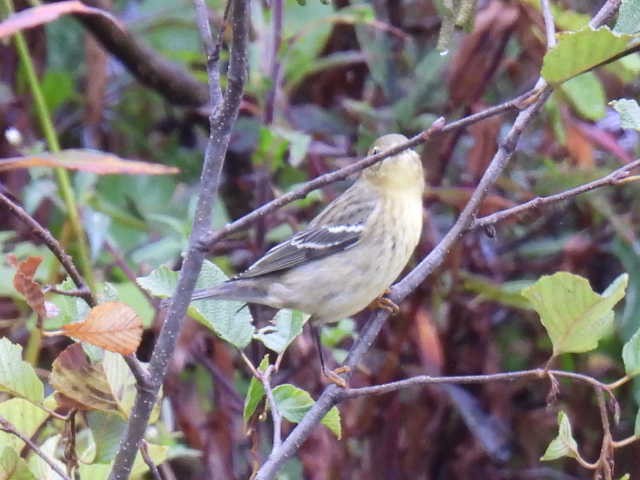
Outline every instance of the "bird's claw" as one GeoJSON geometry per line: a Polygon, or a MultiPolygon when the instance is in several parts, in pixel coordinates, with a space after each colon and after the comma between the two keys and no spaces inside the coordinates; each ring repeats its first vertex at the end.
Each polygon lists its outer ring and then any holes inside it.
{"type": "MultiPolygon", "coordinates": [[[[400,309],[398,305],[394,302],[388,298],[384,296],[380,296],[373,301],[370,305],[370,308],[375,309],[380,308],[388,311],[391,315],[395,315],[399,313],[400,309]]],[[[386,291],[385,294],[389,294],[389,291],[386,291]]]]}
{"type": "Polygon", "coordinates": [[[332,370],[324,369],[323,373],[328,380],[333,383],[342,388],[347,388],[348,386],[347,381],[338,374],[350,372],[351,368],[347,366],[342,366],[332,370]]]}

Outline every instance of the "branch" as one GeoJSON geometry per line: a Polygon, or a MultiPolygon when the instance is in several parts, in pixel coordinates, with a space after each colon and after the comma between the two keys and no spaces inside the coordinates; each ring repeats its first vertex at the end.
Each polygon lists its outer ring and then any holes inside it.
{"type": "Polygon", "coordinates": [[[562,378],[566,378],[587,384],[597,390],[602,391],[609,391],[607,384],[601,382],[590,376],[578,373],[560,370],[546,370],[542,368],[493,374],[448,376],[438,376],[420,375],[406,379],[368,387],[352,388],[342,390],[337,397],[341,400],[356,398],[363,396],[384,394],[407,388],[418,386],[444,384],[473,384],[515,380],[525,378],[532,378],[542,380],[546,380],[549,374],[562,378]]]}
{"type": "Polygon", "coordinates": [[[275,104],[279,85],[281,65],[278,59],[278,54],[282,41],[283,13],[283,0],[273,0],[271,4],[272,16],[272,30],[271,49],[269,61],[269,73],[272,83],[271,88],[267,95],[265,102],[264,115],[264,123],[268,125],[272,123],[274,118],[275,104]]]}
{"type": "Polygon", "coordinates": [[[271,411],[273,420],[273,448],[275,449],[280,448],[282,441],[281,429],[282,421],[282,417],[276,404],[270,382],[271,378],[271,375],[275,369],[275,366],[269,365],[264,373],[259,373],[259,380],[262,382],[271,411]]]}
{"type": "MultiPolygon", "coordinates": [[[[98,16],[76,15],[76,19],[88,29],[106,50],[117,58],[140,83],[151,88],[159,93],[169,101],[175,104],[196,107],[206,105],[208,98],[207,86],[196,79],[180,65],[167,60],[137,39],[129,32],[120,28],[108,19],[98,16]]],[[[108,11],[110,6],[103,0],[84,0],[85,4],[108,11]]]]}
{"type": "Polygon", "coordinates": [[[528,211],[541,208],[545,206],[563,201],[584,193],[606,186],[613,186],[625,183],[631,179],[635,180],[635,177],[629,177],[631,170],[640,167],[640,158],[618,169],[599,179],[559,193],[543,197],[537,197],[517,206],[507,209],[476,219],[469,225],[468,230],[480,228],[485,228],[494,224],[522,214],[528,211]]]}
{"type": "MultiPolygon", "coordinates": [[[[233,34],[228,73],[228,83],[223,104],[211,113],[210,120],[211,127],[201,177],[201,185],[192,230],[182,268],[179,275],[177,288],[169,304],[166,317],[156,342],[149,366],[149,388],[139,389],[133,409],[111,471],[110,480],[125,480],[129,478],[135,455],[146,430],[150,414],[158,398],[158,393],[166,374],[171,356],[204,259],[204,253],[199,246],[210,225],[214,202],[217,194],[221,172],[229,141],[232,126],[236,120],[242,96],[247,68],[248,0],[234,0],[231,9],[231,18],[233,34]]],[[[209,79],[210,84],[215,84],[218,79],[214,76],[209,79]]],[[[202,41],[207,45],[209,38],[205,37],[202,41]]],[[[204,24],[201,18],[199,24],[204,24]]]]}
{"type": "Polygon", "coordinates": [[[52,470],[64,480],[71,480],[60,467],[46,454],[28,437],[24,435],[19,431],[18,431],[13,424],[4,418],[0,417],[0,430],[13,435],[21,439],[26,444],[40,457],[50,466],[52,470]]]}
{"type": "Polygon", "coordinates": [[[59,261],[77,287],[77,296],[82,298],[92,307],[98,304],[96,300],[77,269],[73,263],[72,259],[64,250],[55,237],[32,217],[20,206],[12,201],[9,197],[0,192],[0,204],[2,204],[16,217],[23,223],[30,227],[31,233],[40,238],[59,261]]]}
{"type": "Polygon", "coordinates": [[[204,0],[194,0],[194,6],[196,13],[196,19],[207,59],[207,72],[209,80],[209,97],[211,105],[211,111],[215,111],[223,102],[222,93],[220,85],[220,73],[218,68],[218,64],[221,45],[221,40],[214,44],[214,42],[209,20],[208,9],[204,0]]]}
{"type": "Polygon", "coordinates": [[[148,445],[146,441],[142,440],[140,446],[140,452],[142,457],[144,461],[148,467],[154,480],[162,480],[162,477],[159,471],[157,465],[153,461],[149,453],[148,449],[148,445]]]}

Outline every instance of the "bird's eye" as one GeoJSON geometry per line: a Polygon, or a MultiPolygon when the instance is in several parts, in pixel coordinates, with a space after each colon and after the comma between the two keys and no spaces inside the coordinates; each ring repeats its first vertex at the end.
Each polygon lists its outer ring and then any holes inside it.
{"type": "Polygon", "coordinates": [[[379,153],[380,153],[380,149],[377,147],[373,147],[371,151],[371,155],[375,155],[379,153]]]}

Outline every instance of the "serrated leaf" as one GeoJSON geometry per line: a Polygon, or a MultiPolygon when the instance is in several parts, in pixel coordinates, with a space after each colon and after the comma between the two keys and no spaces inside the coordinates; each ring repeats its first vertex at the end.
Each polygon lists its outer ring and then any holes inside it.
{"type": "Polygon", "coordinates": [[[62,327],[62,332],[69,337],[100,347],[106,350],[124,355],[133,354],[137,349],[142,339],[143,327],[141,319],[132,308],[122,302],[106,302],[92,308],[84,321],[67,324],[62,327]]]}
{"type": "MultiPolygon", "coordinates": [[[[273,396],[279,412],[282,416],[291,422],[296,423],[300,422],[304,416],[314,404],[315,402],[309,393],[302,389],[290,384],[277,385],[273,390],[273,396]]],[[[335,405],[323,418],[321,423],[331,430],[339,440],[341,437],[341,428],[340,413],[335,405]]]]}
{"type": "Polygon", "coordinates": [[[287,309],[283,309],[278,312],[270,324],[256,331],[254,337],[262,342],[269,349],[278,353],[284,352],[289,345],[301,332],[307,316],[301,312],[287,309]]]}
{"type": "Polygon", "coordinates": [[[584,118],[590,120],[598,120],[605,116],[606,108],[606,95],[599,79],[593,72],[588,72],[569,80],[561,85],[560,89],[565,95],[575,110],[584,118]]]}
{"type": "Polygon", "coordinates": [[[154,270],[148,275],[144,277],[136,277],[137,284],[152,295],[162,298],[169,298],[173,293],[177,285],[178,276],[178,272],[170,270],[167,266],[163,265],[154,270]]]}
{"type": "Polygon", "coordinates": [[[588,71],[624,51],[627,47],[632,37],[628,35],[620,35],[613,32],[607,27],[602,27],[596,30],[588,28],[575,32],[568,32],[559,34],[557,44],[544,57],[543,62],[542,75],[549,83],[557,85],[588,71]]]}
{"type": "Polygon", "coordinates": [[[610,330],[613,320],[613,307],[624,297],[628,279],[628,274],[621,275],[600,295],[592,290],[587,279],[567,272],[560,272],[550,276],[544,276],[531,286],[523,290],[522,294],[531,302],[532,306],[537,312],[553,343],[553,355],[571,352],[579,353],[595,349],[599,341],[610,330]]]}
{"type": "Polygon", "coordinates": [[[36,478],[29,468],[26,462],[11,448],[5,447],[0,450],[0,479],[15,480],[36,480],[36,478]]]}
{"type": "Polygon", "coordinates": [[[623,346],[622,354],[625,371],[628,376],[634,376],[640,373],[640,330],[639,328],[623,346]]]}
{"type": "MultiPolygon", "coordinates": [[[[14,398],[0,403],[0,416],[12,424],[14,428],[25,436],[31,438],[49,416],[48,413],[32,404],[26,400],[21,398],[14,398]]],[[[20,438],[8,433],[0,432],[0,445],[4,446],[8,446],[19,452],[24,447],[24,443],[20,438]]]]}
{"type": "Polygon", "coordinates": [[[541,461],[548,461],[556,459],[567,456],[575,459],[578,447],[576,442],[572,435],[571,425],[569,419],[564,411],[560,411],[558,415],[559,432],[556,438],[554,438],[548,446],[544,454],[541,458],[541,461]]]}
{"type": "Polygon", "coordinates": [[[39,403],[43,401],[44,397],[44,387],[32,366],[28,363],[22,360],[22,347],[14,344],[7,338],[0,338],[0,391],[4,391],[15,396],[23,397],[34,403],[39,403]]]}
{"type": "MultiPolygon", "coordinates": [[[[261,400],[264,398],[265,392],[263,384],[254,376],[252,376],[249,385],[245,399],[243,411],[243,420],[245,424],[248,424],[249,420],[254,413],[261,400]]],[[[269,364],[269,360],[268,355],[265,355],[258,366],[258,372],[265,372],[269,364]]]]}
{"type": "Polygon", "coordinates": [[[615,32],[625,34],[631,34],[640,31],[640,0],[622,0],[618,14],[618,17],[614,29],[615,32]]]}
{"type": "MultiPolygon", "coordinates": [[[[188,310],[189,315],[213,331],[222,338],[238,348],[243,348],[250,342],[254,332],[251,315],[243,302],[206,299],[192,302],[188,310]]],[[[137,278],[138,284],[153,295],[166,298],[172,295],[177,285],[178,273],[170,270],[163,266],[151,272],[148,276],[137,278]]],[[[226,281],[228,277],[214,264],[205,260],[202,265],[202,269],[196,285],[196,289],[204,289],[226,281]]]]}
{"type": "Polygon", "coordinates": [[[623,99],[614,100],[608,103],[616,110],[620,117],[620,123],[622,128],[640,130],[640,107],[636,100],[623,98],[623,99]]]}

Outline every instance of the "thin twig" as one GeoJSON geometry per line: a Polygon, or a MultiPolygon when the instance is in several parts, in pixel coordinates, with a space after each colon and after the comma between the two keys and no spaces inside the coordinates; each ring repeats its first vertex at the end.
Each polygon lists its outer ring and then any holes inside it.
{"type": "Polygon", "coordinates": [[[282,40],[282,31],[284,10],[283,7],[283,0],[272,0],[271,5],[272,32],[270,57],[269,58],[269,74],[272,84],[265,101],[264,116],[264,122],[267,126],[272,123],[274,119],[275,109],[275,103],[277,96],[279,86],[281,65],[278,56],[282,40]]]}
{"type": "Polygon", "coordinates": [[[71,480],[60,467],[29,438],[16,429],[14,425],[3,417],[0,417],[0,430],[13,435],[21,439],[26,444],[41,458],[50,466],[52,470],[64,480],[71,480]]]}
{"type": "Polygon", "coordinates": [[[600,472],[603,472],[605,480],[612,480],[613,476],[613,450],[612,437],[609,419],[609,415],[604,396],[602,389],[596,389],[596,396],[600,414],[603,432],[603,437],[600,455],[597,462],[597,466],[600,472]]]}
{"type": "Polygon", "coordinates": [[[619,185],[627,180],[632,170],[640,167],[640,158],[625,165],[598,179],[593,181],[556,194],[542,197],[537,197],[517,206],[500,211],[494,213],[474,220],[468,228],[470,230],[480,228],[485,228],[491,225],[522,214],[531,210],[537,209],[569,199],[576,196],[602,187],[619,185]]]}
{"type": "Polygon", "coordinates": [[[148,449],[148,445],[146,441],[142,440],[140,444],[140,448],[139,449],[142,457],[144,461],[148,467],[154,480],[163,480],[159,470],[157,466],[153,461],[149,453],[148,449]]]}
{"type": "Polygon", "coordinates": [[[597,390],[602,391],[607,391],[607,385],[590,376],[574,372],[559,370],[546,370],[542,368],[492,374],[452,376],[438,376],[420,375],[401,380],[373,386],[343,389],[338,396],[342,400],[371,395],[380,395],[411,387],[438,384],[473,384],[506,381],[512,381],[524,378],[530,378],[544,380],[550,374],[556,377],[565,378],[587,384],[597,390]]]}
{"type": "Polygon", "coordinates": [[[71,258],[64,250],[60,244],[50,232],[42,226],[20,206],[12,201],[9,197],[0,192],[0,203],[7,207],[10,212],[22,222],[30,227],[33,234],[42,240],[49,249],[60,262],[63,267],[67,272],[79,291],[86,292],[81,297],[92,307],[98,304],[89,289],[84,280],[75,266],[71,258]]]}
{"type": "MultiPolygon", "coordinates": [[[[230,57],[227,77],[228,81],[223,103],[211,113],[209,141],[205,153],[200,188],[191,235],[176,289],[168,307],[166,317],[156,342],[149,365],[149,388],[139,389],[136,399],[125,433],[118,450],[110,476],[110,480],[125,480],[129,478],[136,452],[146,430],[151,412],[157,400],[159,390],[166,375],[171,356],[175,348],[179,332],[204,259],[204,253],[199,246],[211,222],[211,217],[232,127],[237,117],[245,82],[247,63],[248,19],[248,0],[234,0],[231,8],[232,38],[230,57]]],[[[214,77],[209,79],[210,83],[214,83],[218,80],[214,77]]]]}
{"type": "Polygon", "coordinates": [[[209,94],[211,107],[211,111],[215,111],[222,103],[223,99],[220,84],[220,74],[218,65],[221,41],[221,36],[216,44],[214,41],[209,20],[209,12],[204,0],[193,0],[194,6],[196,13],[196,19],[207,61],[207,72],[209,80],[209,94]]]}
{"type": "Polygon", "coordinates": [[[266,372],[261,373],[259,377],[264,388],[271,412],[273,421],[273,448],[280,448],[282,441],[281,427],[282,423],[282,417],[277,407],[271,386],[270,380],[271,378],[271,374],[275,371],[275,367],[273,365],[269,365],[265,371],[266,372]]]}
{"type": "Polygon", "coordinates": [[[52,285],[48,285],[43,288],[43,293],[53,293],[58,294],[64,296],[79,297],[84,299],[87,295],[91,293],[88,289],[63,290],[52,285]]]}
{"type": "Polygon", "coordinates": [[[549,0],[540,0],[540,3],[544,21],[545,27],[545,32],[548,50],[552,49],[556,45],[555,30],[555,26],[554,19],[552,14],[550,5],[549,0]]]}

